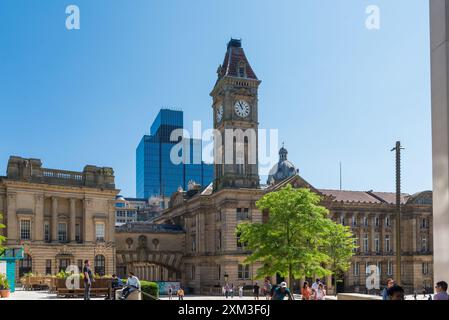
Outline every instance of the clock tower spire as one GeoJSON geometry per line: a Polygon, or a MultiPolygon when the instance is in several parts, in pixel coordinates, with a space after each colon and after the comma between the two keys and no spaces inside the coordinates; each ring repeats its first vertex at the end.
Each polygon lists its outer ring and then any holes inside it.
{"type": "Polygon", "coordinates": [[[210,95],[214,99],[212,104],[214,119],[214,128],[218,134],[215,138],[215,170],[214,190],[219,190],[225,188],[259,188],[258,159],[258,88],[261,82],[257,77],[247,59],[240,39],[230,39],[223,63],[217,70],[218,78],[210,95]]]}

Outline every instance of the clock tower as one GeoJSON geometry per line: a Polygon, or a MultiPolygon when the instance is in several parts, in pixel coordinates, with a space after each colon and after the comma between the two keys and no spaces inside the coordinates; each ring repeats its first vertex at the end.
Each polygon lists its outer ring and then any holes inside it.
{"type": "Polygon", "coordinates": [[[216,129],[214,156],[215,160],[214,179],[214,190],[219,190],[225,188],[259,188],[258,157],[258,89],[261,82],[256,76],[247,59],[241,44],[241,40],[231,39],[227,46],[227,51],[223,63],[217,70],[218,78],[210,95],[213,99],[214,130],[216,129]]]}

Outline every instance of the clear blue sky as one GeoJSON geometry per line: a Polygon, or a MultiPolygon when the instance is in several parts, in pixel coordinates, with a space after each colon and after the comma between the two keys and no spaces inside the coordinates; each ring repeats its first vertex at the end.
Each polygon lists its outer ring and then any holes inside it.
{"type": "Polygon", "coordinates": [[[199,119],[209,128],[212,122],[210,91],[216,79],[216,69],[223,59],[229,37],[242,38],[246,54],[262,83],[259,94],[260,128],[278,128],[280,141],[285,141],[289,156],[305,179],[318,188],[339,188],[339,160],[343,163],[343,189],[394,191],[394,154],[389,151],[399,138],[406,148],[403,157],[403,190],[410,193],[431,188],[431,137],[428,0],[281,0],[194,0],[136,0],[130,1],[108,0],[1,0],[0,5],[0,175],[5,175],[8,156],[13,155],[41,158],[45,167],[79,170],[86,164],[114,167],[116,174],[116,183],[124,195],[135,196],[135,149],[142,135],[147,132],[160,107],[175,107],[185,110],[185,124],[199,119]],[[65,28],[65,7],[71,4],[79,5],[81,13],[81,30],[69,31],[65,28]],[[365,28],[366,7],[372,3],[381,9],[381,29],[373,32],[365,28]]]}

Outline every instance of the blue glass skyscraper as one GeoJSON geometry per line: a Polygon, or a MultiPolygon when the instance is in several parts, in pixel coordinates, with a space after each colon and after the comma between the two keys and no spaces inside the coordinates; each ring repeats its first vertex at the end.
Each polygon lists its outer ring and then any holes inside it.
{"type": "Polygon", "coordinates": [[[195,139],[185,139],[185,143],[190,145],[189,161],[184,161],[184,163],[176,164],[171,161],[170,156],[171,150],[179,141],[170,141],[170,136],[173,130],[179,129],[183,129],[183,112],[181,111],[166,109],[161,109],[150,128],[150,135],[144,135],[141,140],[136,150],[136,192],[138,198],[148,198],[154,196],[170,197],[180,187],[186,190],[189,182],[191,180],[205,187],[213,181],[213,165],[204,163],[201,159],[202,145],[202,141],[195,139]]]}

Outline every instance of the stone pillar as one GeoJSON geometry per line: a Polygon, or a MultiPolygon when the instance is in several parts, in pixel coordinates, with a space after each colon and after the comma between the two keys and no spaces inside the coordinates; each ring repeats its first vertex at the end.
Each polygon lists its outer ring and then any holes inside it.
{"type": "Polygon", "coordinates": [[[90,199],[85,199],[84,202],[84,206],[83,211],[84,209],[83,216],[83,238],[86,243],[93,242],[95,226],[89,216],[90,214],[90,208],[92,205],[92,200],[90,199]]]}
{"type": "Polygon", "coordinates": [[[43,195],[39,194],[38,194],[36,195],[35,196],[35,208],[34,231],[34,240],[39,241],[43,241],[44,239],[44,199],[43,195]]]}
{"type": "Polygon", "coordinates": [[[430,6],[431,73],[432,117],[432,136],[433,146],[432,150],[433,160],[433,223],[434,259],[434,281],[449,281],[449,249],[447,245],[449,242],[449,119],[449,114],[448,110],[449,100],[449,46],[449,0],[429,0],[430,6]]]}
{"type": "Polygon", "coordinates": [[[7,227],[7,243],[12,243],[16,240],[19,239],[19,225],[16,213],[16,194],[14,193],[8,193],[7,198],[7,206],[6,223],[5,223],[7,227]]]}
{"type": "Polygon", "coordinates": [[[56,197],[52,197],[52,217],[51,230],[52,228],[51,238],[52,242],[57,242],[58,240],[57,228],[58,220],[57,205],[58,207],[57,199],[56,197]]]}
{"type": "Polygon", "coordinates": [[[71,198],[70,200],[69,198],[70,222],[70,240],[71,242],[75,242],[76,230],[76,199],[71,198]]]}

